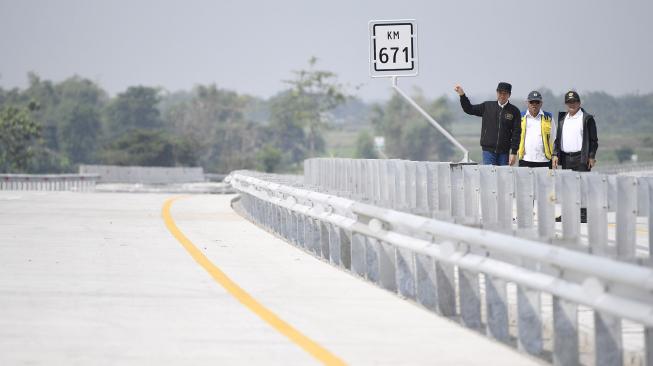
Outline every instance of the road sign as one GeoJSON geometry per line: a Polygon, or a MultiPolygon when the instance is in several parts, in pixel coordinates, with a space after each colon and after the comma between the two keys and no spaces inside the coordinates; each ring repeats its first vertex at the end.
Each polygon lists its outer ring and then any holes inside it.
{"type": "Polygon", "coordinates": [[[370,76],[375,77],[410,76],[416,76],[418,72],[417,39],[417,25],[415,20],[387,20],[383,21],[369,21],[370,43],[370,76]]]}

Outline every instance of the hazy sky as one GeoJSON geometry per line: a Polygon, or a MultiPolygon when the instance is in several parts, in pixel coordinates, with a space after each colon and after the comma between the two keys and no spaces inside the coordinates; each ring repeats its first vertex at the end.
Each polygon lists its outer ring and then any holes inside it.
{"type": "Polygon", "coordinates": [[[341,82],[360,87],[355,93],[367,100],[387,98],[392,93],[389,79],[370,79],[368,69],[368,21],[375,19],[417,19],[420,75],[400,79],[399,85],[409,92],[416,85],[428,96],[453,95],[453,85],[459,81],[472,97],[490,95],[502,79],[514,84],[513,97],[523,99],[531,89],[546,85],[558,94],[574,87],[579,91],[602,90],[615,94],[653,92],[653,0],[621,1],[596,0],[592,1],[555,0],[539,1],[510,0],[496,1],[352,1],[332,0],[328,1],[286,0],[266,1],[186,0],[182,1],[66,0],[0,0],[0,87],[26,86],[26,73],[32,70],[44,78],[59,81],[75,74],[92,79],[113,94],[137,84],[162,87],[170,91],[192,88],[196,84],[216,83],[220,87],[267,98],[284,87],[282,80],[292,77],[291,71],[305,67],[310,56],[319,57],[318,67],[336,72],[341,82]]]}

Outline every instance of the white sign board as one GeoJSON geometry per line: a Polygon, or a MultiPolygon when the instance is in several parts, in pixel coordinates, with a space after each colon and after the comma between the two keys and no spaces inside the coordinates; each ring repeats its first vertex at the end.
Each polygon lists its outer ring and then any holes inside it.
{"type": "Polygon", "coordinates": [[[417,25],[415,20],[391,20],[387,21],[369,21],[370,43],[370,76],[375,77],[408,76],[415,76],[418,72],[417,41],[417,25]]]}

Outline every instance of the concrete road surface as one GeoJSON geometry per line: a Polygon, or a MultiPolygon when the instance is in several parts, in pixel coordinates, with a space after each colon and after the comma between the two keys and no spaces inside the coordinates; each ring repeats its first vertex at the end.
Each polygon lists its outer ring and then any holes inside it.
{"type": "Polygon", "coordinates": [[[0,192],[0,365],[123,365],[127,364],[250,365],[300,365],[342,362],[357,365],[528,365],[540,363],[509,348],[437,316],[331,266],[270,235],[237,215],[230,207],[231,195],[195,195],[172,203],[171,220],[202,257],[257,302],[259,306],[300,334],[290,338],[279,324],[270,324],[220,283],[186,249],[163,222],[162,208],[169,195],[153,194],[40,192],[0,192]],[[317,347],[311,352],[308,341],[317,347]]]}

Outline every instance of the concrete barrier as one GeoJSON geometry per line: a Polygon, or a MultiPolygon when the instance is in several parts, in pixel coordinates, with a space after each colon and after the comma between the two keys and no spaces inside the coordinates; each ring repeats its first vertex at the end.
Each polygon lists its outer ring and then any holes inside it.
{"type": "Polygon", "coordinates": [[[202,167],[153,167],[131,166],[93,165],[80,165],[79,170],[79,174],[95,174],[100,176],[98,183],[131,183],[154,184],[189,183],[194,182],[205,182],[204,172],[202,167]]]}

